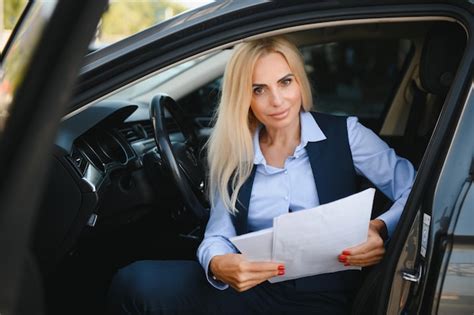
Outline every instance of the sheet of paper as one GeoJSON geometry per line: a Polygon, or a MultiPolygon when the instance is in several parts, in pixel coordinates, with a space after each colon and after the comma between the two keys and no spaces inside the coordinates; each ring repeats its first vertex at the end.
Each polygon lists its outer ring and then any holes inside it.
{"type": "Polygon", "coordinates": [[[269,228],[254,232],[253,232],[230,238],[230,240],[237,248],[248,260],[253,261],[271,261],[272,257],[273,237],[273,228],[269,228]]]}
{"type": "Polygon", "coordinates": [[[357,245],[366,241],[375,189],[371,188],[357,194],[314,208],[286,214],[274,218],[273,231],[273,241],[272,260],[285,263],[285,275],[271,278],[269,282],[278,282],[313,275],[352,269],[361,269],[357,267],[345,266],[339,262],[337,258],[344,249],[357,245]]]}

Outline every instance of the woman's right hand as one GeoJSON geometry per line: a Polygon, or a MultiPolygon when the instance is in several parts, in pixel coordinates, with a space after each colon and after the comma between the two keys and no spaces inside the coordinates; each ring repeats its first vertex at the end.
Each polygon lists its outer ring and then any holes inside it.
{"type": "Polygon", "coordinates": [[[280,263],[270,262],[252,262],[248,261],[240,254],[226,254],[224,255],[218,255],[213,257],[210,262],[210,270],[216,279],[229,285],[237,291],[242,292],[247,290],[275,276],[284,275],[285,272],[284,265],[280,263]]]}

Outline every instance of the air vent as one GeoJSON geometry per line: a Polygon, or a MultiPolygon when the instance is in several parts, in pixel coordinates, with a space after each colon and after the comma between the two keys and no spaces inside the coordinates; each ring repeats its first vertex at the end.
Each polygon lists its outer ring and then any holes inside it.
{"type": "Polygon", "coordinates": [[[143,121],[138,123],[125,125],[123,128],[119,129],[120,133],[126,138],[129,143],[131,143],[138,140],[147,139],[152,139],[154,136],[154,132],[153,127],[150,121],[143,121]]]}
{"type": "Polygon", "coordinates": [[[76,147],[73,147],[70,157],[71,160],[74,165],[79,171],[81,175],[83,175],[87,166],[87,162],[88,163],[86,159],[76,147]]]}
{"type": "Polygon", "coordinates": [[[147,138],[153,138],[154,136],[154,130],[152,125],[151,122],[142,122],[141,124],[146,132],[147,138]]]}
{"type": "Polygon", "coordinates": [[[130,143],[140,139],[140,136],[137,134],[136,129],[134,126],[130,126],[122,128],[119,131],[127,140],[130,143]]]}

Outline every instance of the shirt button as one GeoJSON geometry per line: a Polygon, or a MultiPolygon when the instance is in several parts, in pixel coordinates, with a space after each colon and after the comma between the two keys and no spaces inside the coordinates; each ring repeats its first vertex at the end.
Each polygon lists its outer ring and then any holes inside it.
{"type": "Polygon", "coordinates": [[[284,199],[287,200],[288,200],[288,196],[285,196],[284,199]]]}
{"type": "Polygon", "coordinates": [[[288,171],[286,170],[283,172],[286,174],[288,174],[288,171]]]}

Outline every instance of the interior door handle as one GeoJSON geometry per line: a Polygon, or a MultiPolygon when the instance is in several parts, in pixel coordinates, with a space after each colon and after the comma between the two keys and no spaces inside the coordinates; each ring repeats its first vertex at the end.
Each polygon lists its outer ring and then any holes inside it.
{"type": "Polygon", "coordinates": [[[418,270],[407,270],[402,272],[402,277],[404,280],[416,283],[419,283],[422,273],[422,267],[423,266],[419,265],[418,270]]]}

